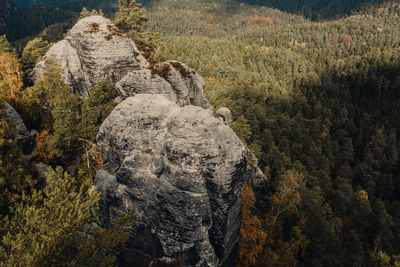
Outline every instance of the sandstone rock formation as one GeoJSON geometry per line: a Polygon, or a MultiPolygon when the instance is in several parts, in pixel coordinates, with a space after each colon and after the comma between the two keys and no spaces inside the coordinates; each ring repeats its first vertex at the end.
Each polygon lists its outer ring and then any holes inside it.
{"type": "Polygon", "coordinates": [[[216,112],[217,116],[223,119],[224,123],[228,125],[230,125],[233,119],[232,118],[232,114],[230,110],[228,108],[224,107],[220,107],[216,112]]]}
{"type": "Polygon", "coordinates": [[[186,266],[234,266],[236,257],[239,236],[241,205],[241,190],[244,183],[247,169],[246,149],[234,132],[219,118],[214,117],[212,111],[191,105],[181,107],[164,96],[156,94],[139,94],[127,99],[116,107],[103,124],[98,135],[98,145],[103,158],[105,169],[97,174],[96,185],[106,201],[103,216],[104,221],[107,225],[115,214],[121,211],[131,214],[134,218],[135,223],[129,247],[136,254],[151,258],[156,258],[166,256],[179,258],[186,266]]]}
{"type": "Polygon", "coordinates": [[[63,70],[63,77],[66,83],[70,86],[72,91],[79,93],[84,98],[89,98],[91,87],[104,80],[114,83],[121,97],[125,98],[140,93],[156,93],[165,95],[170,99],[178,102],[181,106],[191,104],[208,108],[208,103],[203,94],[204,81],[196,72],[185,65],[176,61],[170,61],[158,64],[151,69],[149,64],[139,51],[135,43],[118,30],[111,21],[101,16],[91,16],[81,20],[70,30],[65,39],[53,45],[44,57],[44,60],[38,63],[31,74],[33,82],[41,77],[44,70],[45,60],[52,59],[56,61],[63,70]]]}
{"type": "MultiPolygon", "coordinates": [[[[44,60],[49,59],[54,59],[63,69],[63,78],[73,91],[80,93],[83,98],[90,97],[90,88],[99,82],[105,80],[115,83],[130,71],[147,67],[148,63],[140,53],[135,44],[131,39],[127,38],[107,19],[101,16],[91,16],[81,20],[70,30],[65,39],[53,45],[49,51],[45,55],[44,60]]],[[[32,74],[33,80],[36,80],[41,77],[44,67],[44,61],[40,61],[36,66],[32,74]]]]}
{"type": "MultiPolygon", "coordinates": [[[[111,225],[116,215],[121,212],[129,214],[134,222],[126,249],[122,250],[121,265],[131,266],[134,257],[177,259],[185,266],[235,266],[240,229],[240,222],[242,202],[241,190],[245,182],[251,182],[257,190],[269,192],[268,180],[259,169],[256,161],[229,126],[232,120],[231,112],[226,108],[221,108],[214,113],[209,108],[209,104],[203,93],[204,82],[201,76],[184,64],[176,61],[161,62],[151,67],[138,50],[135,43],[119,32],[109,20],[99,16],[93,16],[81,20],[74,26],[65,39],[53,46],[46,55],[45,59],[54,58],[63,69],[63,76],[67,84],[84,98],[90,97],[90,88],[104,79],[115,83],[121,102],[103,123],[96,138],[103,161],[104,170],[98,171],[94,185],[103,195],[100,221],[106,227],[111,225]]],[[[39,62],[32,73],[33,79],[38,79],[43,73],[44,62],[39,62]]]]}
{"type": "Polygon", "coordinates": [[[173,60],[172,60],[155,65],[153,71],[146,68],[129,72],[123,79],[115,85],[121,96],[126,97],[133,96],[137,94],[146,93],[160,94],[164,95],[171,100],[178,103],[180,106],[189,105],[194,105],[209,109],[209,105],[207,99],[203,96],[204,81],[200,75],[184,64],[173,60]]]}

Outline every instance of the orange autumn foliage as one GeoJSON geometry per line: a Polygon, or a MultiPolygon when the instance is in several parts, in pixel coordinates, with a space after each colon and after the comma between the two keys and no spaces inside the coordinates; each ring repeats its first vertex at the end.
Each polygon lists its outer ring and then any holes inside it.
{"type": "Polygon", "coordinates": [[[251,18],[246,18],[244,21],[245,23],[250,24],[278,24],[278,21],[276,19],[270,18],[258,17],[255,17],[251,18]]]}
{"type": "Polygon", "coordinates": [[[53,137],[47,129],[39,133],[36,137],[36,145],[33,152],[35,155],[44,161],[48,163],[54,159],[54,154],[49,151],[46,147],[49,140],[53,137]]]}
{"type": "Polygon", "coordinates": [[[8,102],[13,105],[17,103],[21,93],[23,85],[21,67],[17,60],[11,53],[7,52],[0,52],[0,96],[4,98],[8,102]]]}
{"type": "Polygon", "coordinates": [[[258,256],[263,251],[263,247],[265,243],[267,236],[266,232],[263,229],[261,220],[256,216],[251,213],[254,208],[255,202],[255,198],[254,193],[249,186],[245,185],[242,191],[243,204],[242,211],[242,222],[240,231],[241,237],[239,243],[239,252],[238,267],[244,267],[251,266],[255,264],[258,256]]]}

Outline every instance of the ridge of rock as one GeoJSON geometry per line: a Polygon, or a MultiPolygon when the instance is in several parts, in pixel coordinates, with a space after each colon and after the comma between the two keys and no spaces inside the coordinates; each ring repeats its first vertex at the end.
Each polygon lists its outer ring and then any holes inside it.
{"type": "Polygon", "coordinates": [[[148,63],[140,53],[133,41],[120,32],[110,20],[100,16],[91,16],[81,20],[72,28],[64,39],[54,44],[46,54],[43,61],[39,62],[36,66],[31,75],[34,81],[41,77],[44,69],[44,63],[46,59],[53,59],[60,65],[63,70],[63,77],[65,81],[71,88],[74,92],[78,92],[84,99],[90,96],[90,89],[99,82],[105,80],[115,83],[118,81],[131,70],[139,69],[148,66],[148,63]]]}
{"type": "MultiPolygon", "coordinates": [[[[135,257],[171,259],[177,259],[185,266],[235,266],[240,229],[242,203],[241,192],[244,182],[251,182],[259,192],[269,192],[268,180],[257,166],[257,161],[229,126],[233,117],[229,109],[221,108],[214,112],[209,109],[209,104],[203,93],[204,82],[201,76],[184,64],[173,60],[159,63],[152,67],[140,53],[134,42],[121,33],[109,20],[97,15],[80,20],[63,40],[55,44],[45,55],[44,60],[52,58],[61,66],[66,84],[83,98],[90,98],[90,88],[104,80],[115,83],[121,102],[101,125],[97,138],[98,147],[102,156],[104,169],[98,171],[94,185],[103,194],[100,219],[103,226],[108,227],[119,212],[126,213],[134,219],[127,246],[121,253],[120,261],[122,266],[132,266],[135,257]]],[[[45,61],[40,61],[30,75],[34,81],[43,75],[45,61]]]]}
{"type": "Polygon", "coordinates": [[[209,107],[208,102],[203,93],[204,81],[194,70],[177,61],[170,61],[157,64],[156,69],[150,69],[150,64],[141,54],[134,41],[121,32],[117,28],[110,20],[100,16],[91,16],[81,20],[72,28],[64,39],[54,44],[46,54],[43,60],[36,65],[30,76],[34,82],[42,77],[46,59],[53,59],[60,65],[65,83],[70,86],[72,91],[80,94],[82,98],[90,98],[90,89],[101,81],[108,81],[116,84],[120,97],[124,99],[139,93],[157,93],[165,95],[170,99],[182,105],[192,104],[207,108],[209,107]]]}

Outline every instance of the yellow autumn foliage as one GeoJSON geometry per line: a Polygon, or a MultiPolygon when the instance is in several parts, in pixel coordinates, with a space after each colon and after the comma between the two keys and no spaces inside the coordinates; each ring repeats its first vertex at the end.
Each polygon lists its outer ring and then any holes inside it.
{"type": "Polygon", "coordinates": [[[0,52],[0,96],[8,102],[13,105],[17,103],[20,96],[23,85],[21,67],[19,63],[15,57],[11,53],[7,52],[0,52]]]}

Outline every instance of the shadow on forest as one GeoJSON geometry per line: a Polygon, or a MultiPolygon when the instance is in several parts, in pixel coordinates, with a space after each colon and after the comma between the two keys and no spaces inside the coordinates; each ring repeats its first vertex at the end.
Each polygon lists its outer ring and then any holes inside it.
{"type": "MultiPolygon", "coordinates": [[[[316,20],[326,20],[330,19],[339,18],[359,11],[363,9],[371,4],[371,0],[356,0],[352,1],[330,0],[235,0],[235,1],[253,5],[259,5],[272,7],[283,11],[300,15],[304,16],[309,19],[316,20]]],[[[373,2],[375,6],[380,4],[390,2],[387,0],[378,0],[373,2]]]]}

